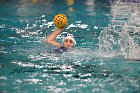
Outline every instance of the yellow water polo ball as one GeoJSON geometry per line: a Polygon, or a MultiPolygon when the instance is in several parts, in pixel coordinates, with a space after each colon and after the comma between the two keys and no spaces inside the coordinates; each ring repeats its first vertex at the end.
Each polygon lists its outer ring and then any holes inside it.
{"type": "Polygon", "coordinates": [[[64,28],[67,24],[68,21],[66,15],[62,14],[57,14],[56,16],[55,14],[53,21],[55,26],[59,28],[60,29],[64,28]]]}

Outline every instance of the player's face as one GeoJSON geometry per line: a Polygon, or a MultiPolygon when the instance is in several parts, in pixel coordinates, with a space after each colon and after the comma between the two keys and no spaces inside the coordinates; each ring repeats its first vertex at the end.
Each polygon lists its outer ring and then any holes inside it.
{"type": "Polygon", "coordinates": [[[74,44],[73,40],[69,39],[65,39],[64,42],[64,46],[67,48],[71,48],[75,45],[74,44]]]}

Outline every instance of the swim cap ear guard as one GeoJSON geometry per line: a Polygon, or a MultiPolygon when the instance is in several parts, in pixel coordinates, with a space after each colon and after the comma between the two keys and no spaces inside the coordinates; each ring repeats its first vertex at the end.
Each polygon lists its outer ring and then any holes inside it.
{"type": "Polygon", "coordinates": [[[70,33],[66,34],[65,38],[63,39],[62,44],[63,44],[65,39],[71,39],[74,43],[74,47],[76,44],[76,40],[73,38],[76,37],[72,34],[68,34],[70,33]]]}

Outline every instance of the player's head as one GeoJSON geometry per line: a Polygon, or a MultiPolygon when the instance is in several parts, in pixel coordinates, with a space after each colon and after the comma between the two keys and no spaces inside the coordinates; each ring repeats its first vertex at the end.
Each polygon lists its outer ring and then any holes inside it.
{"type": "Polygon", "coordinates": [[[74,39],[74,35],[72,34],[66,34],[68,35],[64,38],[63,42],[63,45],[67,48],[71,48],[75,46],[76,44],[76,40],[74,39]]]}

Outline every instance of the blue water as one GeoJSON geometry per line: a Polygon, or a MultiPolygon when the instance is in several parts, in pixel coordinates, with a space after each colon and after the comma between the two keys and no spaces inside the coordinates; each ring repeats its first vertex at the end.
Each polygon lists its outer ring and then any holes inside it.
{"type": "Polygon", "coordinates": [[[3,0],[0,3],[0,93],[140,93],[140,60],[133,60],[132,58],[136,59],[140,59],[140,40],[139,36],[140,18],[139,16],[140,12],[140,7],[139,3],[133,2],[120,2],[105,0],[101,0],[101,2],[98,0],[45,0],[3,0]],[[44,42],[44,40],[50,33],[54,31],[54,26],[52,22],[54,15],[58,13],[64,13],[68,18],[68,24],[64,31],[57,39],[61,42],[62,38],[66,33],[70,33],[74,34],[76,38],[77,44],[74,49],[69,51],[62,54],[51,54],[49,53],[52,48],[53,47],[44,42]],[[130,30],[131,35],[129,37],[127,31],[130,30]],[[129,48],[126,42],[130,38],[129,44],[129,48]],[[131,60],[126,59],[131,57],[131,60]],[[134,30],[131,26],[135,27],[134,30]]]}

